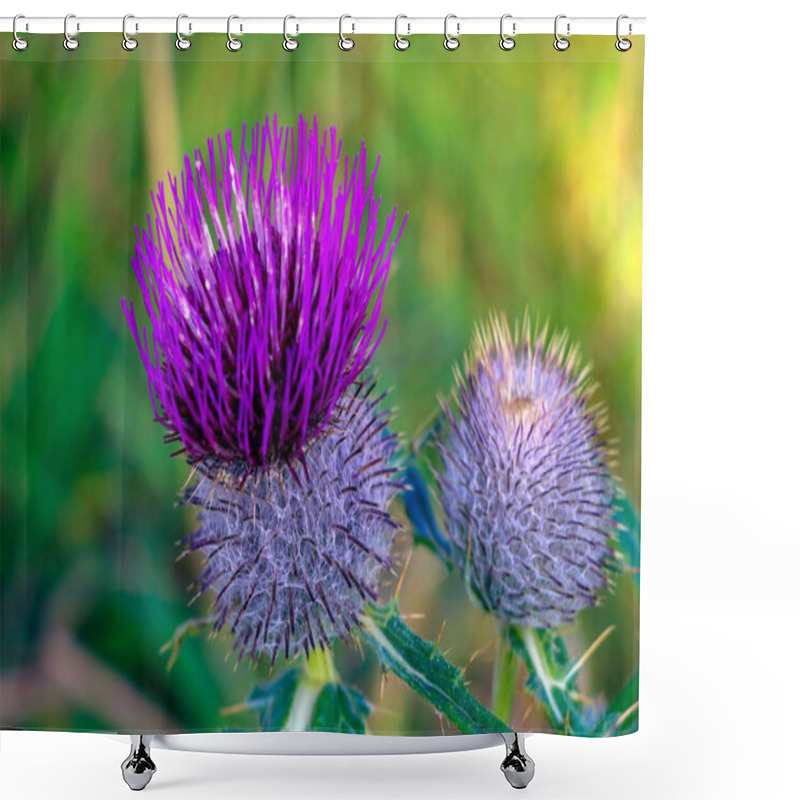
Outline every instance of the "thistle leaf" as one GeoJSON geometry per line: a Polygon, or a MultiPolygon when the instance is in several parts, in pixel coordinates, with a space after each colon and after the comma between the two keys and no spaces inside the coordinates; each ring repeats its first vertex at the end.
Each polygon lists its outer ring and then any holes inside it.
{"type": "Polygon", "coordinates": [[[607,709],[602,703],[594,704],[585,700],[576,690],[576,681],[581,669],[596,650],[613,633],[614,627],[609,625],[578,659],[570,662],[563,639],[553,631],[510,626],[508,630],[509,645],[523,660],[528,670],[528,677],[525,686],[546,708],[554,726],[566,733],[589,736],[608,736],[634,732],[638,727],[638,670],[607,709]]]}
{"type": "Polygon", "coordinates": [[[396,602],[386,606],[369,605],[363,620],[362,634],[378,653],[385,669],[393,672],[411,688],[449,719],[458,730],[465,734],[510,731],[509,726],[499,719],[477,700],[465,685],[463,672],[446,660],[436,646],[425,640],[412,631],[400,617],[396,602]]]}
{"type": "Polygon", "coordinates": [[[328,683],[321,690],[313,711],[311,729],[315,731],[321,731],[361,734],[366,733],[366,721],[371,711],[371,705],[359,691],[352,687],[339,683],[328,683]]]}
{"type": "Polygon", "coordinates": [[[258,715],[260,728],[265,731],[277,731],[284,730],[289,717],[296,691],[300,683],[302,672],[297,667],[288,670],[273,681],[258,685],[253,689],[245,704],[246,709],[257,711],[258,715]]]}
{"type": "Polygon", "coordinates": [[[569,658],[562,638],[550,631],[510,626],[508,633],[509,642],[512,648],[524,662],[528,671],[528,678],[524,686],[544,704],[554,725],[565,730],[575,731],[575,726],[581,715],[581,705],[570,695],[570,687],[565,679],[569,665],[569,658]]]}
{"type": "Polygon", "coordinates": [[[415,542],[428,547],[447,562],[450,555],[450,544],[442,533],[436,520],[428,486],[418,468],[409,460],[404,475],[404,481],[407,487],[402,496],[406,513],[413,527],[415,542]]]}
{"type": "Polygon", "coordinates": [[[243,705],[234,710],[253,710],[257,712],[261,729],[267,731],[318,731],[362,734],[366,732],[366,721],[371,711],[371,705],[359,691],[342,683],[336,674],[329,654],[315,651],[303,667],[292,667],[274,680],[256,687],[243,705]]]}

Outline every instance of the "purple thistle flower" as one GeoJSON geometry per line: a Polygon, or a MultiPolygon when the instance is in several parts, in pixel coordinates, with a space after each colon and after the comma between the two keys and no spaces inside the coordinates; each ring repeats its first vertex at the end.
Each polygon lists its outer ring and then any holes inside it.
{"type": "Polygon", "coordinates": [[[479,329],[463,375],[457,370],[452,408],[445,405],[443,427],[435,442],[442,461],[437,477],[455,564],[463,575],[473,601],[505,622],[542,629],[570,622],[581,609],[597,603],[599,593],[608,583],[607,564],[613,553],[611,539],[616,527],[612,516],[617,487],[610,472],[607,444],[600,438],[606,424],[602,410],[589,404],[593,389],[587,368],[579,369],[576,350],[568,347],[565,334],[548,339],[546,331],[531,337],[528,319],[513,337],[505,318],[493,318],[489,325],[479,329]]]}
{"type": "Polygon", "coordinates": [[[251,471],[242,483],[243,464],[235,467],[208,459],[200,464],[183,497],[198,508],[202,527],[184,540],[187,551],[200,551],[205,557],[205,565],[196,581],[197,597],[209,589],[214,595],[213,615],[215,632],[228,625],[240,657],[269,657],[272,664],[282,651],[287,658],[329,644],[334,637],[346,635],[359,624],[365,601],[376,599],[380,574],[391,566],[390,547],[398,525],[387,512],[388,505],[401,487],[391,462],[397,447],[396,436],[388,430],[389,413],[377,409],[384,396],[373,397],[373,388],[358,384],[350,388],[339,402],[324,434],[307,445],[305,456],[307,479],[299,482],[286,465],[251,471]]]}
{"type": "Polygon", "coordinates": [[[123,300],[123,308],[146,370],[155,419],[166,428],[165,441],[179,442],[191,461],[213,457],[219,462],[243,462],[252,468],[303,457],[303,444],[321,433],[341,396],[361,375],[381,339],[385,325],[380,324],[381,302],[393,252],[405,223],[395,235],[396,209],[381,226],[374,186],[377,167],[368,175],[365,145],[353,159],[345,157],[341,177],[337,179],[342,149],[333,127],[318,134],[316,119],[310,125],[301,116],[296,129],[280,127],[276,118],[243,133],[239,152],[235,151],[230,130],[215,143],[209,138],[207,161],[199,149],[185,160],[181,176],[168,178],[169,194],[160,182],[146,230],[137,228],[137,245],[132,263],[151,325],[138,326],[132,304],[123,300]]]}

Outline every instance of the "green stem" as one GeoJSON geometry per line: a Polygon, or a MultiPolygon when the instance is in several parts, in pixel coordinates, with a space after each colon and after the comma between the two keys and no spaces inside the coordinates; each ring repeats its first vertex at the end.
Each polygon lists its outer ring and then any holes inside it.
{"type": "Polygon", "coordinates": [[[303,674],[296,687],[284,729],[288,731],[305,731],[310,730],[312,717],[317,700],[323,688],[330,683],[336,683],[339,679],[329,650],[317,649],[312,651],[304,662],[303,674]]]}
{"type": "Polygon", "coordinates": [[[337,683],[339,679],[333,660],[331,650],[319,648],[310,652],[308,657],[305,662],[305,672],[309,682],[316,682],[322,685],[329,683],[337,683]]]}
{"type": "Polygon", "coordinates": [[[510,725],[512,720],[515,693],[519,662],[517,656],[509,645],[507,625],[501,627],[501,633],[498,643],[494,668],[492,695],[493,712],[500,719],[510,725]]]}
{"type": "Polygon", "coordinates": [[[544,700],[555,722],[559,725],[563,724],[564,717],[556,698],[558,692],[565,693],[566,687],[563,678],[553,673],[550,668],[550,664],[543,647],[539,631],[531,628],[518,628],[517,633],[526,651],[530,671],[534,673],[542,689],[544,700]]]}

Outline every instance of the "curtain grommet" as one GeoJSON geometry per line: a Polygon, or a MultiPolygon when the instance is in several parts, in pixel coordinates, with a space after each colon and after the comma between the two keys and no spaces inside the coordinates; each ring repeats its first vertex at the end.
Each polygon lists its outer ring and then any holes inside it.
{"type": "Polygon", "coordinates": [[[12,31],[13,37],[12,46],[15,51],[21,52],[27,49],[29,43],[27,39],[20,37],[17,30],[18,20],[27,18],[23,14],[18,14],[14,16],[12,24],[12,31]]]}
{"type": "MultiPolygon", "coordinates": [[[[620,33],[620,24],[623,19],[629,19],[628,15],[621,15],[617,18],[616,25],[616,39],[615,46],[618,51],[623,52],[628,52],[632,47],[632,41],[627,38],[623,38],[620,33]]],[[[631,26],[629,22],[629,32],[629,36],[631,32],[631,26]]]]}
{"type": "MultiPolygon", "coordinates": [[[[191,47],[191,40],[182,34],[180,28],[181,20],[189,18],[187,14],[179,14],[176,19],[176,40],[175,45],[178,50],[185,51],[191,47]]],[[[189,27],[191,33],[191,24],[189,27]]]]}
{"type": "MultiPolygon", "coordinates": [[[[567,15],[563,14],[560,14],[555,17],[554,26],[554,47],[557,51],[562,52],[566,51],[570,45],[569,39],[561,36],[558,29],[560,19],[567,19],[567,15]]],[[[566,36],[570,36],[570,23],[567,22],[566,36]]]]}
{"type": "MultiPolygon", "coordinates": [[[[343,32],[343,25],[345,20],[348,19],[352,20],[351,15],[345,14],[340,17],[339,24],[339,39],[338,46],[343,51],[350,51],[355,47],[355,42],[353,38],[345,36],[343,32]]],[[[353,30],[354,32],[354,25],[352,25],[353,30]]]]}
{"type": "Polygon", "coordinates": [[[458,19],[456,14],[448,14],[444,19],[444,38],[443,45],[445,49],[451,52],[457,50],[460,45],[460,41],[458,37],[460,25],[456,21],[456,36],[451,36],[448,29],[450,19],[458,19]]]}
{"type": "MultiPolygon", "coordinates": [[[[75,14],[67,14],[64,19],[64,40],[63,45],[65,49],[72,52],[76,50],[79,46],[79,40],[74,36],[69,33],[69,20],[77,18],[75,14]]],[[[76,32],[79,31],[79,24],[76,22],[76,32]]]]}
{"type": "MultiPolygon", "coordinates": [[[[401,36],[399,32],[399,21],[402,19],[407,19],[406,15],[402,14],[395,17],[395,40],[394,45],[395,49],[402,52],[408,50],[411,44],[410,39],[406,37],[401,36]]],[[[410,34],[410,25],[407,24],[408,30],[408,34],[410,34]]]]}
{"type": "MultiPolygon", "coordinates": [[[[513,18],[511,14],[503,14],[500,19],[500,37],[499,46],[502,50],[507,52],[513,50],[516,44],[515,39],[511,36],[506,35],[504,30],[505,20],[513,18]]],[[[515,33],[515,23],[512,22],[512,34],[515,33]]]]}

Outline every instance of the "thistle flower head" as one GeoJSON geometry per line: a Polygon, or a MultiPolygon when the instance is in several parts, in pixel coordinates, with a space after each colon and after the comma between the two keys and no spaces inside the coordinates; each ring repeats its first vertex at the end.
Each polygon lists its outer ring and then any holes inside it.
{"type": "Polygon", "coordinates": [[[610,540],[614,527],[612,508],[616,492],[608,463],[608,449],[600,437],[605,424],[602,412],[590,405],[589,371],[578,367],[576,350],[568,348],[565,336],[547,337],[546,331],[532,337],[527,319],[513,337],[504,318],[493,318],[489,325],[479,329],[463,373],[457,372],[453,403],[444,410],[445,423],[436,442],[441,459],[438,482],[455,564],[460,569],[475,601],[503,621],[531,627],[553,627],[571,621],[579,610],[594,603],[607,582],[606,560],[612,555],[610,540]]]}
{"type": "Polygon", "coordinates": [[[185,540],[186,550],[202,552],[206,562],[196,582],[197,596],[208,590],[213,594],[214,630],[229,625],[239,657],[268,658],[273,662],[282,651],[287,658],[329,643],[334,637],[348,634],[359,623],[365,601],[376,599],[381,572],[391,566],[390,547],[397,526],[386,510],[400,487],[391,461],[396,449],[396,437],[388,431],[388,412],[377,409],[382,397],[375,397],[372,388],[359,383],[348,390],[338,403],[325,432],[307,445],[305,456],[307,474],[300,480],[285,464],[242,474],[245,465],[235,468],[210,459],[197,466],[196,475],[187,488],[183,501],[197,506],[202,527],[185,540]]]}
{"type": "Polygon", "coordinates": [[[186,155],[182,173],[159,185],[146,229],[137,229],[137,245],[132,263],[150,323],[139,328],[132,305],[123,300],[123,307],[146,370],[155,418],[167,429],[165,440],[179,443],[192,461],[210,458],[259,468],[281,459],[302,458],[303,444],[321,433],[347,387],[359,379],[383,333],[380,318],[382,295],[396,241],[395,210],[382,223],[373,189],[377,168],[369,174],[364,144],[354,158],[346,157],[339,177],[341,149],[334,127],[322,132],[301,117],[295,129],[279,126],[276,119],[243,131],[239,149],[234,147],[230,130],[216,142],[209,138],[207,158],[198,148],[192,159],[186,155]]]}

